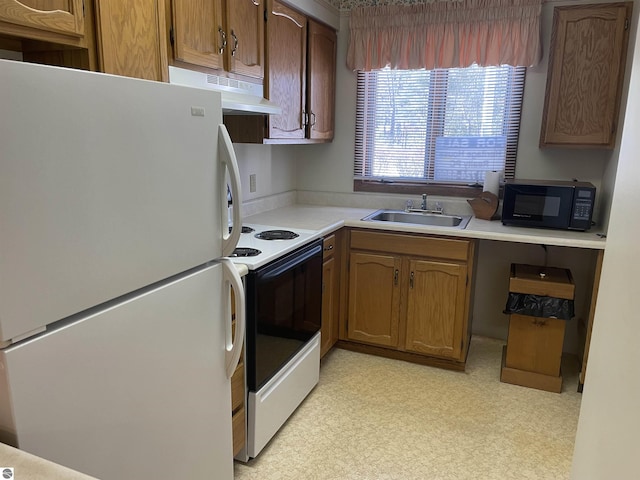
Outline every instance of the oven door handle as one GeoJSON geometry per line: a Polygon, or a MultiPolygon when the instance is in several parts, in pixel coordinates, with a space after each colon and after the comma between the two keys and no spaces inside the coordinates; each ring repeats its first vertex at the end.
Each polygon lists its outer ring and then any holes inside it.
{"type": "Polygon", "coordinates": [[[225,344],[225,359],[226,373],[228,378],[232,377],[239,362],[240,356],[242,351],[245,334],[246,317],[245,314],[245,296],[242,281],[234,265],[230,260],[225,258],[220,260],[223,268],[223,279],[224,285],[223,292],[227,307],[225,317],[227,321],[225,344]],[[235,301],[235,331],[232,336],[232,325],[233,319],[231,305],[231,288],[233,288],[235,301]]]}
{"type": "Polygon", "coordinates": [[[322,253],[322,244],[319,244],[314,247],[293,257],[289,260],[279,265],[273,269],[270,269],[260,276],[260,280],[269,280],[275,278],[284,273],[304,263],[311,258],[322,253]]]}

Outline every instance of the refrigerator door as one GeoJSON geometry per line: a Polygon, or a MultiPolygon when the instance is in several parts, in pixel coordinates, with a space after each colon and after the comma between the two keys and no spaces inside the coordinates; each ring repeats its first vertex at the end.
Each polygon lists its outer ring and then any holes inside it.
{"type": "MultiPolygon", "coordinates": [[[[235,197],[241,202],[234,155],[219,156],[219,126],[222,122],[220,96],[217,92],[90,72],[0,60],[0,148],[0,342],[24,335],[47,324],[217,258],[223,255],[223,233],[228,236],[225,169],[229,170],[236,188],[235,197]]],[[[224,252],[234,248],[233,239],[225,241],[224,252]]]]}
{"type": "Polygon", "coordinates": [[[12,405],[11,417],[0,411],[0,424],[7,441],[29,452],[104,480],[177,479],[232,480],[233,470],[230,381],[227,377],[225,361],[225,338],[231,318],[223,318],[228,303],[224,297],[222,266],[218,263],[76,321],[65,327],[5,349],[0,355],[0,379],[5,381],[0,407],[12,405]]]}

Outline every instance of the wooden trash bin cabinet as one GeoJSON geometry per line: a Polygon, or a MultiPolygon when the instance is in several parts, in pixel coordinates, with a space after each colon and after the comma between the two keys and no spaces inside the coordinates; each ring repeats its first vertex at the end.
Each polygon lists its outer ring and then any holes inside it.
{"type": "MultiPolygon", "coordinates": [[[[504,347],[500,381],[558,393],[562,390],[561,361],[566,319],[546,318],[540,316],[510,313],[507,345],[504,347]]],[[[574,285],[570,270],[558,268],[515,264],[511,267],[510,293],[526,294],[574,301],[574,285]]]]}

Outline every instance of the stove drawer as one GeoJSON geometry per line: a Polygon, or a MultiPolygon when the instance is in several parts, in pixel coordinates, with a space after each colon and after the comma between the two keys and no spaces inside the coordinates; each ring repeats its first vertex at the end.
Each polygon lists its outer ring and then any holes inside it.
{"type": "Polygon", "coordinates": [[[320,333],[317,333],[294,358],[293,358],[257,392],[249,392],[248,401],[248,427],[247,450],[248,456],[253,458],[257,456],[264,447],[319,381],[320,350],[320,333]]]}

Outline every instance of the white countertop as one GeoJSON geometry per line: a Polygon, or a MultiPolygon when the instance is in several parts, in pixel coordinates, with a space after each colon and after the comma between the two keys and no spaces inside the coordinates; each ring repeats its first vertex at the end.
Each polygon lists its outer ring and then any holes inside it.
{"type": "Polygon", "coordinates": [[[603,250],[607,241],[599,235],[598,229],[585,232],[505,226],[498,220],[488,221],[473,217],[465,229],[404,224],[399,223],[362,221],[361,219],[377,210],[369,209],[307,205],[292,205],[253,215],[244,219],[248,223],[255,223],[317,231],[320,237],[345,226],[403,232],[419,233],[522,243],[562,246],[603,250]]]}

